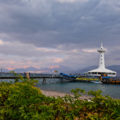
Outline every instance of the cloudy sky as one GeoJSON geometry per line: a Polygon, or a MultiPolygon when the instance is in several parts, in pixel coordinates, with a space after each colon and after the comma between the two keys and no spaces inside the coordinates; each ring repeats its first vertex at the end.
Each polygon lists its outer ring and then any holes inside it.
{"type": "Polygon", "coordinates": [[[104,44],[105,48],[107,49],[106,56],[105,55],[107,65],[120,65],[120,0],[0,0],[0,68],[9,68],[10,70],[16,68],[24,68],[32,66],[39,68],[44,68],[48,67],[57,69],[60,66],[64,66],[68,67],[73,70],[86,67],[87,66],[97,65],[99,56],[96,52],[96,50],[100,45],[101,40],[104,44]]]}

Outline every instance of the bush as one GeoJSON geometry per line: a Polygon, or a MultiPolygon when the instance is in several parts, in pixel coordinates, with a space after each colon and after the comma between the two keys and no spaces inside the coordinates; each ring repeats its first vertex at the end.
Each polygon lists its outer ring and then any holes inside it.
{"type": "Polygon", "coordinates": [[[0,120],[120,120],[120,100],[113,99],[110,97],[101,95],[101,91],[90,91],[87,93],[83,90],[79,89],[72,90],[73,96],[68,95],[64,97],[56,97],[58,98],[52,97],[48,97],[42,94],[39,88],[34,87],[34,81],[32,80],[22,80],[22,82],[17,82],[13,84],[2,82],[0,84],[0,120]],[[89,95],[94,96],[89,100],[81,100],[80,98],[81,94],[89,94],[89,95]]]}

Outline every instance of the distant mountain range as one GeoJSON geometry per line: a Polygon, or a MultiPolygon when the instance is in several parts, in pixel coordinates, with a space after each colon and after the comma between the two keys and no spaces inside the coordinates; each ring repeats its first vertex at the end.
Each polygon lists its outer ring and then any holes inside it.
{"type": "MultiPolygon", "coordinates": [[[[90,70],[97,68],[97,66],[90,66],[83,69],[73,70],[70,68],[65,66],[61,66],[58,68],[39,68],[31,67],[25,68],[21,68],[17,69],[19,68],[12,70],[19,73],[24,72],[34,72],[38,73],[36,72],[41,73],[51,73],[55,71],[53,70],[57,70],[58,72],[71,73],[84,73],[90,70]]],[[[108,66],[107,68],[117,72],[117,73],[120,77],[120,65],[111,65],[113,66],[108,66]]],[[[7,69],[4,71],[9,71],[7,69]]]]}

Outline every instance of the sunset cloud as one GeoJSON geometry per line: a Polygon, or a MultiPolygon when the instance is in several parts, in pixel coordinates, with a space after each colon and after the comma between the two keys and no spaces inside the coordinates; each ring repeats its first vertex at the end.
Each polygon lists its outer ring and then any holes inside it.
{"type": "Polygon", "coordinates": [[[0,45],[3,45],[4,43],[1,39],[0,41],[0,45]]]}
{"type": "Polygon", "coordinates": [[[55,63],[59,63],[63,62],[63,59],[61,58],[55,58],[54,61],[55,63]]]}
{"type": "Polygon", "coordinates": [[[60,67],[59,65],[53,65],[48,68],[52,69],[56,69],[60,67]]]}
{"type": "Polygon", "coordinates": [[[97,53],[97,49],[82,49],[83,52],[90,53],[97,53]]]}

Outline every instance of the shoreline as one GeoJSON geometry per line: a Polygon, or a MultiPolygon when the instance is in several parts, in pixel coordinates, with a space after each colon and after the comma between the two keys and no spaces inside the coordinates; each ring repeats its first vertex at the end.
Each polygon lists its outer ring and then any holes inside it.
{"type": "MultiPolygon", "coordinates": [[[[44,94],[46,96],[51,97],[55,97],[55,98],[59,97],[63,97],[67,95],[74,96],[70,93],[65,93],[56,91],[48,90],[43,90],[41,89],[42,94],[44,94]]],[[[82,100],[91,100],[92,96],[86,95],[81,95],[80,98],[82,100]]],[[[120,100],[120,98],[116,98],[110,97],[113,99],[115,99],[120,100]]]]}
{"type": "MultiPolygon", "coordinates": [[[[57,97],[55,98],[59,97],[63,97],[67,95],[74,96],[72,94],[59,92],[53,91],[49,90],[51,91],[47,90],[41,90],[42,93],[46,96],[53,97],[57,97]]],[[[79,99],[84,100],[90,100],[92,97],[91,96],[83,95],[79,97],[81,98],[79,99]]]]}

